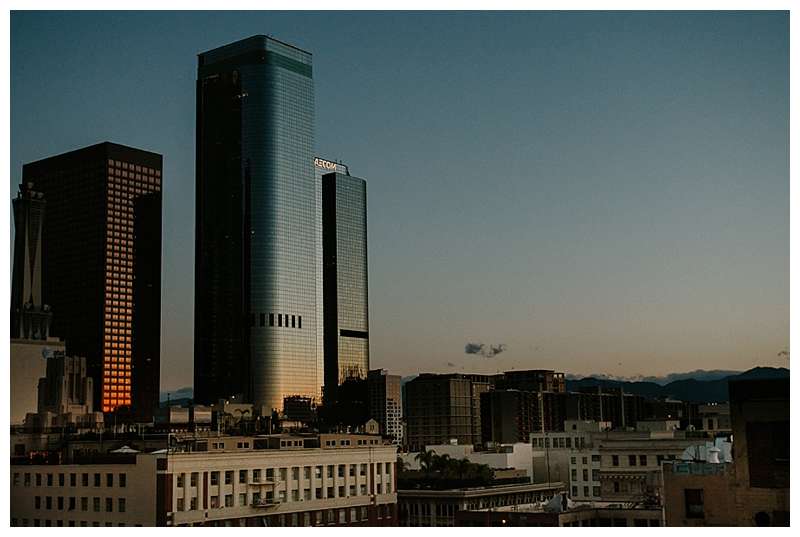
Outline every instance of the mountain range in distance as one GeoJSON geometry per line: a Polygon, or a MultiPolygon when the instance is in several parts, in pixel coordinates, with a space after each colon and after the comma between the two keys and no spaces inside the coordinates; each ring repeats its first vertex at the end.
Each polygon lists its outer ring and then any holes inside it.
{"type": "MultiPolygon", "coordinates": [[[[699,370],[683,373],[674,373],[660,377],[613,377],[601,374],[582,377],[566,374],[566,391],[579,391],[580,388],[597,386],[608,387],[622,387],[624,392],[649,398],[665,398],[691,402],[728,402],[728,381],[738,379],[789,378],[789,368],[756,367],[743,372],[724,370],[699,370]]],[[[180,405],[191,401],[193,394],[193,387],[184,387],[168,392],[161,392],[160,400],[163,405],[169,399],[171,405],[180,405]]],[[[404,384],[417,376],[417,374],[401,378],[401,384],[404,384]]]]}
{"type": "Polygon", "coordinates": [[[785,368],[763,367],[756,367],[743,372],[709,371],[698,371],[696,377],[690,373],[669,375],[661,378],[666,379],[672,377],[677,379],[662,384],[654,381],[642,381],[621,380],[605,377],[566,378],[566,391],[577,391],[581,388],[598,386],[607,387],[621,387],[625,393],[643,396],[647,398],[672,399],[688,402],[707,403],[720,403],[729,401],[728,390],[728,384],[729,380],[752,379],[789,378],[789,369],[785,368]]]}

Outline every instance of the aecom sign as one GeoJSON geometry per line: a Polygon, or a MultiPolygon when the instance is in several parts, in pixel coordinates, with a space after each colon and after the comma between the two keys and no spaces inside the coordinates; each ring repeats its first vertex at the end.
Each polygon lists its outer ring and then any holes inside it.
{"type": "Polygon", "coordinates": [[[337,164],[334,162],[328,161],[324,159],[318,158],[314,158],[314,165],[319,168],[322,168],[327,170],[336,171],[337,169],[337,164]]]}

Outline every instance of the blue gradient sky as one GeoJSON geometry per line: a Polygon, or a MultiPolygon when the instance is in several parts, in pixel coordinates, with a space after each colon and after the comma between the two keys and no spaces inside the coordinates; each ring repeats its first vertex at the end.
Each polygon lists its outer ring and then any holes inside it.
{"type": "Polygon", "coordinates": [[[507,14],[303,13],[13,13],[11,19],[11,196],[15,194],[23,163],[108,139],[164,154],[164,209],[162,386],[165,390],[192,384],[195,54],[253,34],[266,33],[313,52],[317,104],[316,145],[320,156],[341,159],[368,182],[372,365],[405,375],[421,370],[490,372],[513,368],[553,368],[573,373],[654,374],[703,368],[745,369],[757,364],[789,366],[778,354],[789,343],[789,40],[788,13],[519,13],[507,14]],[[464,355],[465,342],[506,343],[509,350],[491,359],[464,355]]]}

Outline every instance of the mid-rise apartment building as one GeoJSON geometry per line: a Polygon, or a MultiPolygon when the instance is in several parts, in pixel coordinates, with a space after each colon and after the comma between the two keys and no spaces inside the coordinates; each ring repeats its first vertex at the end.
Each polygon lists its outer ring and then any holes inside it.
{"type": "Polygon", "coordinates": [[[410,451],[417,451],[426,445],[445,444],[454,439],[460,444],[481,444],[481,434],[480,395],[491,388],[491,377],[482,375],[448,374],[444,375],[432,374],[422,374],[406,384],[404,399],[406,422],[406,442],[410,451]]]}

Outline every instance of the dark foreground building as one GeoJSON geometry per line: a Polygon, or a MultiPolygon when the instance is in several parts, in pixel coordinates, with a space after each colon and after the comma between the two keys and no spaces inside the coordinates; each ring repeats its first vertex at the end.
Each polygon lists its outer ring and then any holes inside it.
{"type": "Polygon", "coordinates": [[[741,380],[729,382],[730,410],[733,438],[733,463],[712,463],[681,461],[663,465],[665,522],[667,526],[789,526],[789,453],[789,378],[741,380]]]}
{"type": "Polygon", "coordinates": [[[53,318],[49,334],[65,339],[67,354],[86,357],[88,375],[95,380],[93,390],[94,408],[109,412],[121,406],[131,406],[135,414],[144,419],[150,418],[158,399],[160,363],[160,304],[162,155],[106,142],[24,165],[23,183],[42,193],[47,201],[47,215],[43,224],[42,281],[42,301],[59,314],[53,318]]]}
{"type": "Polygon", "coordinates": [[[255,36],[199,54],[197,80],[195,302],[194,386],[196,402],[209,403],[241,393],[246,400],[269,409],[280,409],[286,396],[320,397],[323,380],[322,350],[318,347],[317,258],[316,224],[318,217],[313,158],[314,95],[311,54],[266,36],[255,36]]]}

